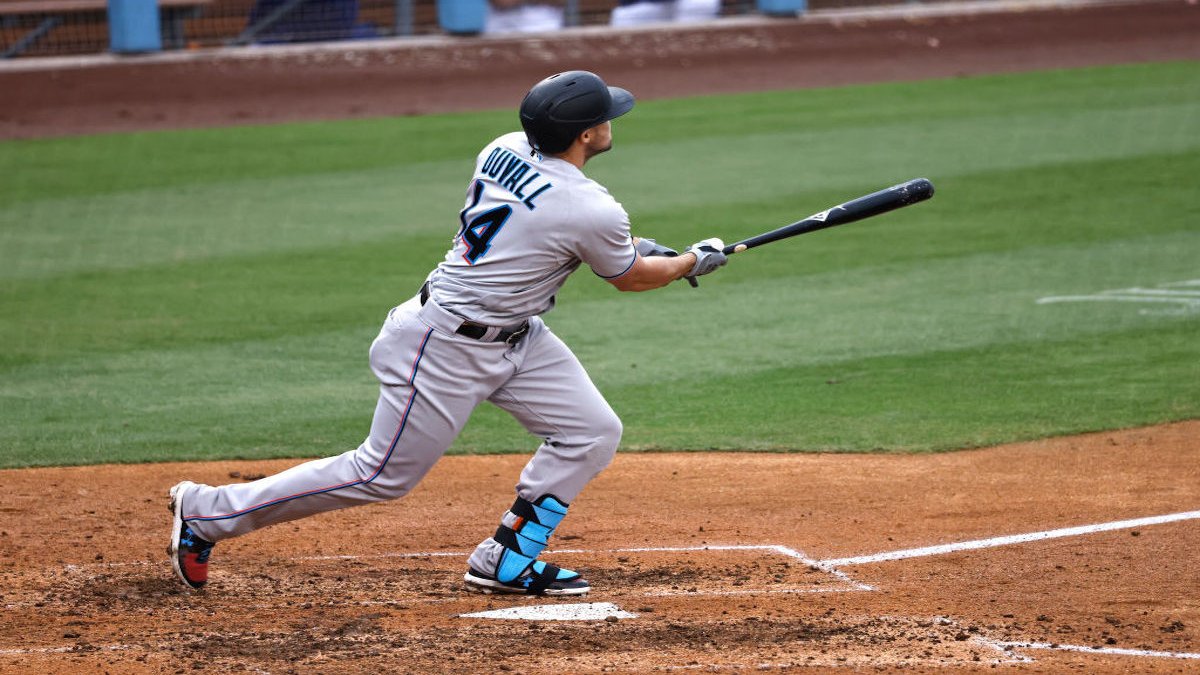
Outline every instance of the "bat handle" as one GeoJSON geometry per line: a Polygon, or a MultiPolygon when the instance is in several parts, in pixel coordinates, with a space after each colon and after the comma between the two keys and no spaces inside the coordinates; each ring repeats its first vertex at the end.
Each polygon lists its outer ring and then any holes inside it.
{"type": "Polygon", "coordinates": [[[731,244],[725,247],[722,251],[727,256],[735,253],[739,253],[744,251],[748,248],[746,244],[738,242],[740,243],[731,244]]]}
{"type": "Polygon", "coordinates": [[[687,280],[691,287],[696,288],[699,286],[697,279],[693,276],[689,276],[684,278],[687,280]]]}

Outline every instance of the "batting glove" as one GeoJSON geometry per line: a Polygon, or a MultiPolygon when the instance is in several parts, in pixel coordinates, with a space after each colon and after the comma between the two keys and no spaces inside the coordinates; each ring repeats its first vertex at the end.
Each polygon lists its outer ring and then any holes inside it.
{"type": "Polygon", "coordinates": [[[697,259],[692,269],[685,277],[693,287],[697,286],[696,277],[711,273],[727,263],[727,256],[723,253],[724,243],[720,238],[709,238],[693,244],[685,249],[685,253],[693,253],[697,259]]]}

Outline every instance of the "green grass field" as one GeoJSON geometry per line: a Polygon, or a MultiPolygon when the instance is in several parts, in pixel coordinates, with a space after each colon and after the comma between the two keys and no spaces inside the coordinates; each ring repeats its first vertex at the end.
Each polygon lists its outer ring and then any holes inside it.
{"type": "MultiPolygon", "coordinates": [[[[917,175],[931,178],[939,191],[932,201],[889,215],[747,252],[693,290],[682,284],[642,295],[620,294],[584,269],[569,282],[547,321],[574,349],[627,424],[624,449],[938,450],[1200,417],[1200,280],[1200,232],[1200,63],[1174,63],[642,103],[614,125],[616,148],[587,167],[630,211],[637,233],[678,247],[714,234],[733,241],[917,175]],[[1089,295],[1133,286],[1160,300],[1037,303],[1046,296],[1089,295]]],[[[365,354],[388,309],[411,295],[448,246],[477,149],[515,124],[514,111],[479,114],[51,139],[0,145],[0,466],[325,455],[356,447],[367,431],[377,390],[365,354]]],[[[499,410],[478,409],[454,452],[530,451],[537,444],[499,410]]]]}

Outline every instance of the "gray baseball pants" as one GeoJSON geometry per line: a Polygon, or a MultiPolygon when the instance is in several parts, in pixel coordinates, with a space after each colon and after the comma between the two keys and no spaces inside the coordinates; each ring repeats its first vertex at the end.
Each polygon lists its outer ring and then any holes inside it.
{"type": "MultiPolygon", "coordinates": [[[[504,343],[473,339],[454,333],[463,320],[430,301],[422,306],[416,297],[393,309],[370,348],[370,366],[380,382],[380,394],[368,438],[357,449],[332,457],[306,462],[275,475],[248,483],[193,489],[184,494],[183,518],[200,537],[214,542],[241,535],[269,525],[337,509],[399,498],[416,486],[461,431],[472,411],[486,399],[510,413],[532,434],[544,440],[520,475],[516,494],[531,502],[548,493],[569,504],[592,478],[612,461],[622,432],[621,423],[569,348],[538,318],[531,319],[529,332],[515,347],[504,343]]],[[[473,553],[469,563],[481,572],[493,572],[502,549],[489,537],[473,553]]]]}

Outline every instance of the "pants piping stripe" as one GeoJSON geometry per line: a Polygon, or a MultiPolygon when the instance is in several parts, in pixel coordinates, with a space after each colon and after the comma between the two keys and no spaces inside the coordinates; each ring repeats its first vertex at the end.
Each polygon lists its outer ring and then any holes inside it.
{"type": "MultiPolygon", "coordinates": [[[[360,479],[291,495],[266,502],[229,514],[210,516],[184,516],[183,521],[214,521],[235,518],[252,512],[300,498],[325,493],[372,482],[380,475],[390,459],[405,429],[408,417],[417,397],[418,393],[414,386],[396,433],[383,459],[373,473],[367,479],[360,479]]],[[[424,351],[433,332],[431,327],[426,333],[414,361],[408,383],[411,386],[415,380],[424,351]]]]}

